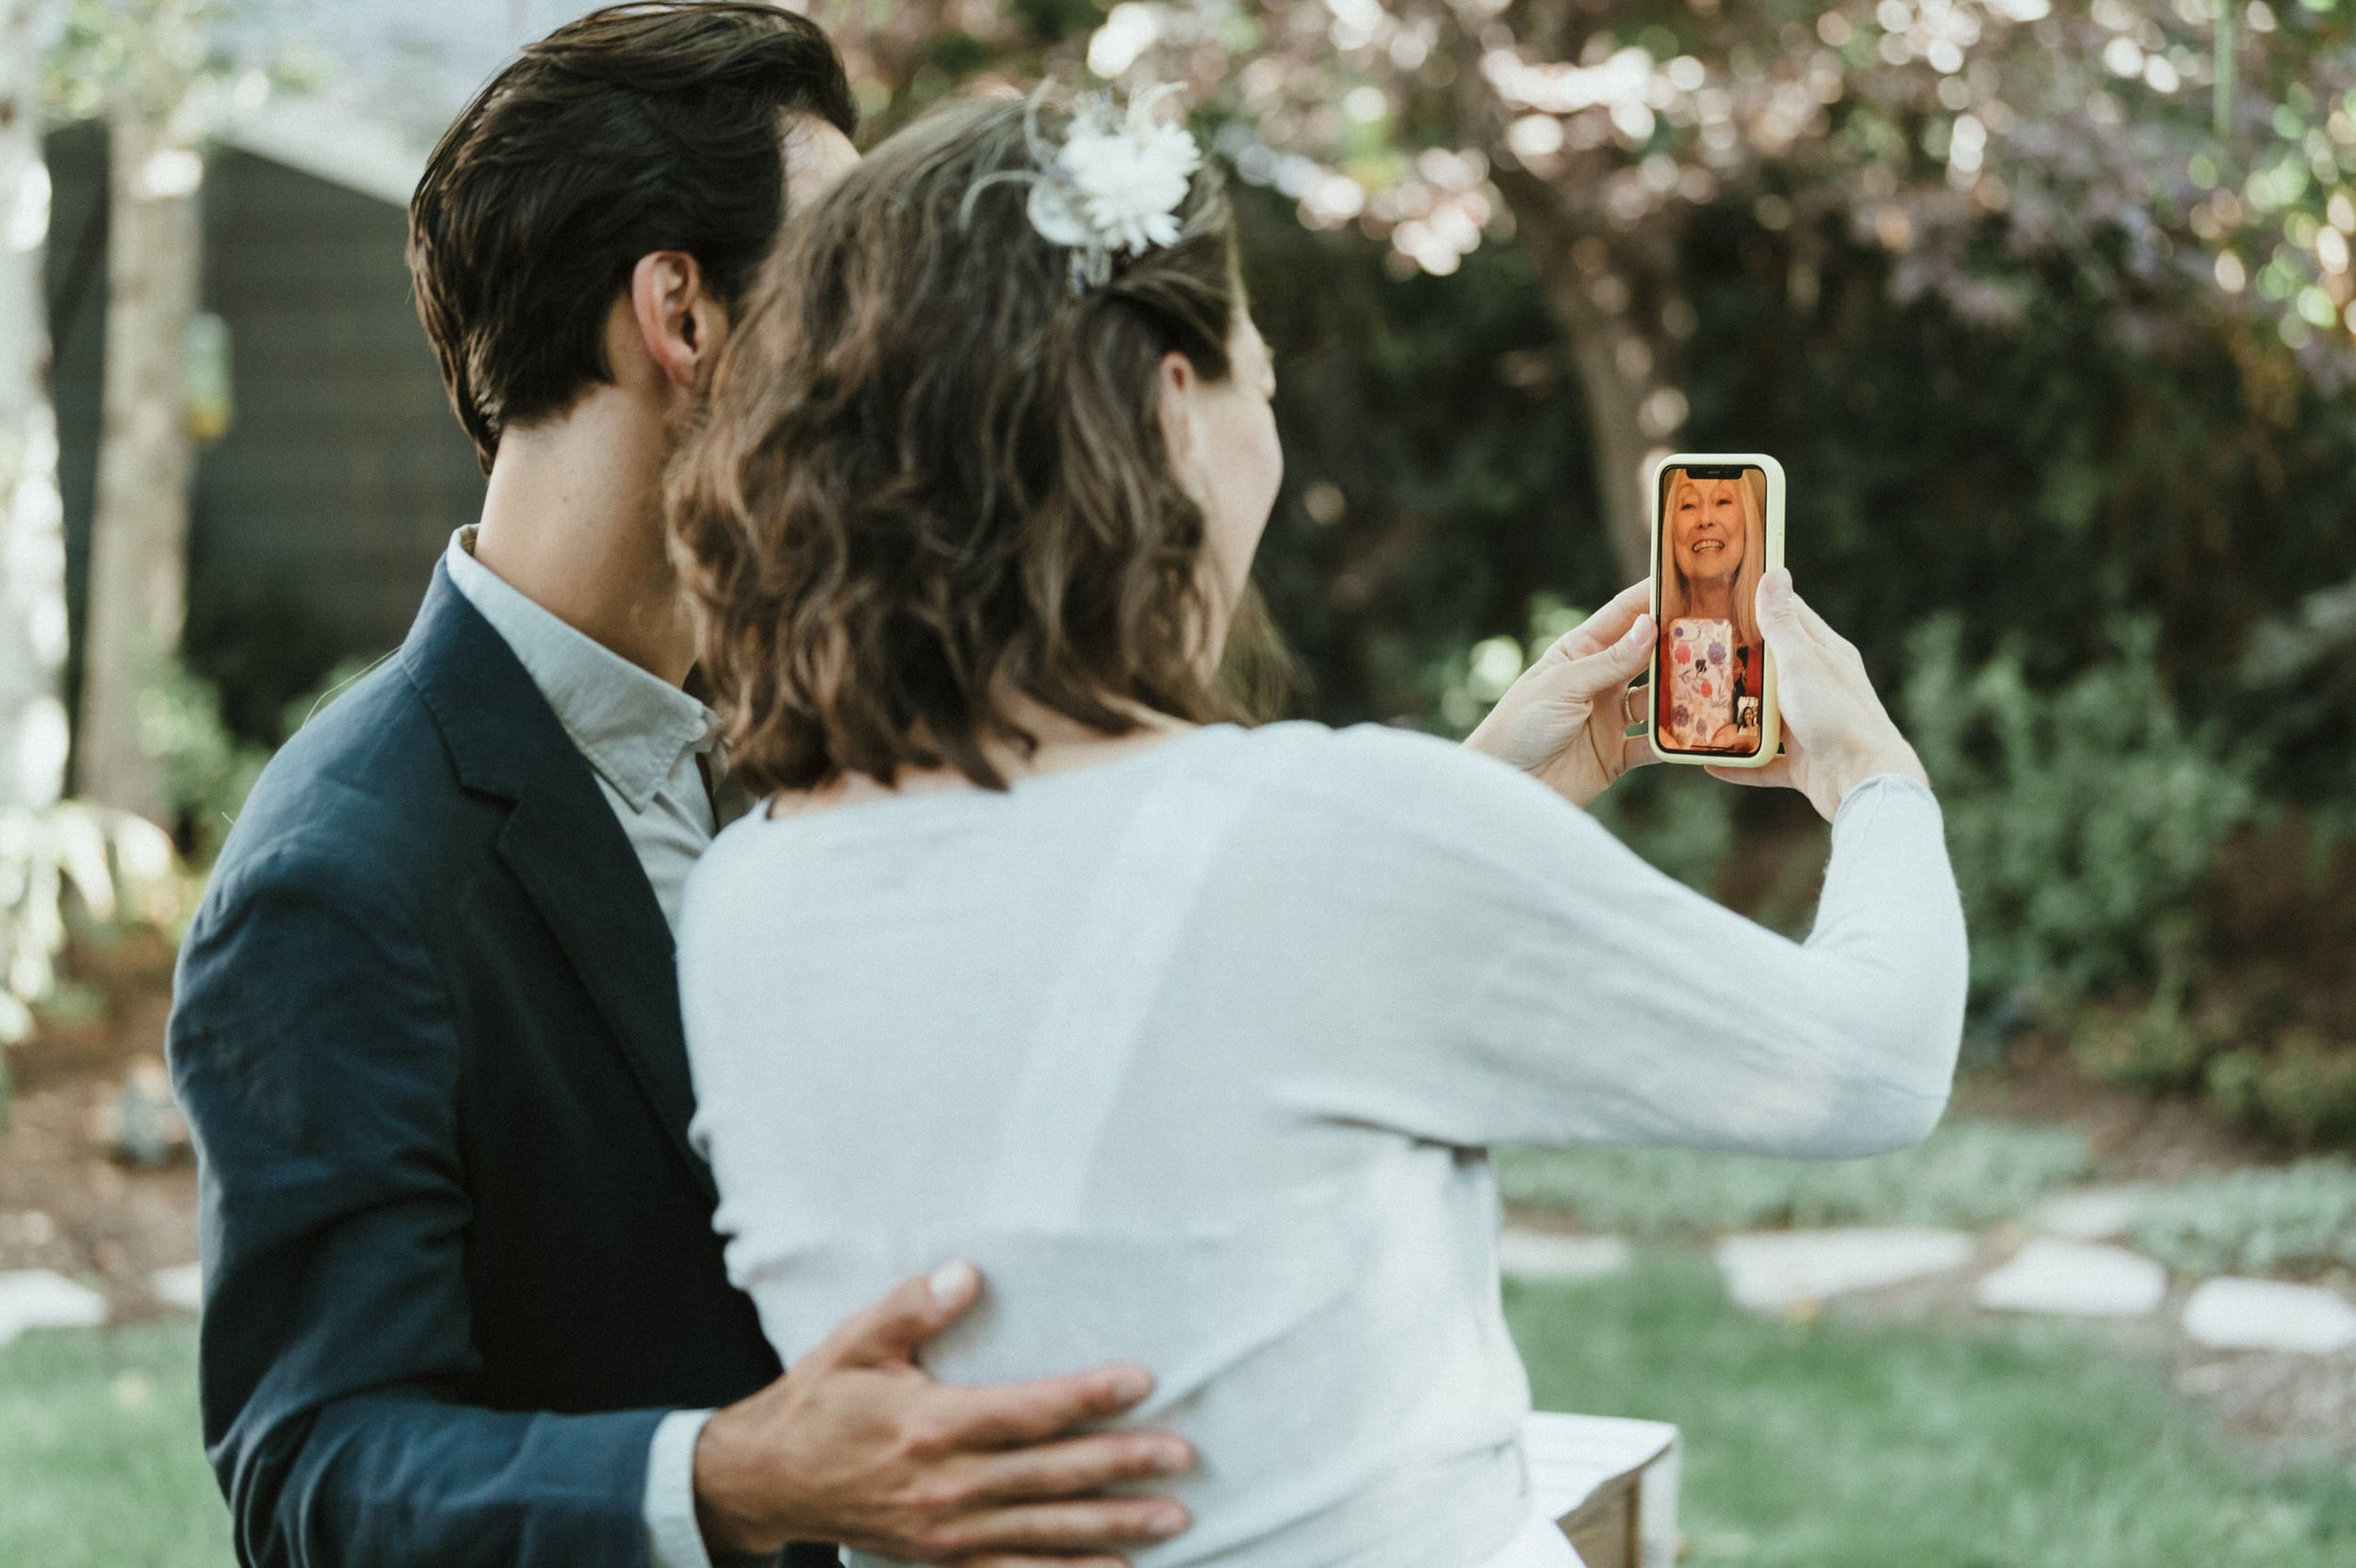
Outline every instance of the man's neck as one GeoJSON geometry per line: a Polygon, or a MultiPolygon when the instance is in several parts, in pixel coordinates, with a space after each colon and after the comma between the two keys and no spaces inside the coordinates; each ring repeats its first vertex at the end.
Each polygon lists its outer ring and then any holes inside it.
{"type": "Polygon", "coordinates": [[[695,660],[691,622],[664,547],[659,485],[668,440],[663,422],[614,388],[599,386],[557,419],[504,433],[493,468],[473,548],[477,559],[499,578],[582,633],[674,685],[684,681],[695,660]]]}

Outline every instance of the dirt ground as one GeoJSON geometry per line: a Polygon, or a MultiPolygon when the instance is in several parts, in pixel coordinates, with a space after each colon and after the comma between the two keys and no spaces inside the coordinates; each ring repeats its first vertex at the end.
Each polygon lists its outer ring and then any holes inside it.
{"type": "Polygon", "coordinates": [[[152,1091],[160,1073],[171,971],[171,951],[153,935],[135,935],[103,951],[79,950],[71,958],[76,978],[104,1000],[104,1011],[86,1021],[45,1021],[34,1038],[8,1050],[7,1066],[15,1085],[0,1143],[0,1271],[41,1267],[101,1284],[121,1319],[160,1313],[148,1283],[155,1270],[194,1262],[198,1254],[195,1172],[184,1140],[175,1142],[160,1166],[143,1169],[111,1153],[123,1090],[135,1084],[152,1091]]]}

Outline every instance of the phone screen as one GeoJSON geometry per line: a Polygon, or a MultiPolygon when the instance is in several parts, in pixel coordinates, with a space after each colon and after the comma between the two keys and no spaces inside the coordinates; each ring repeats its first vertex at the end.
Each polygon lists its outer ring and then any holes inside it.
{"type": "Polygon", "coordinates": [[[1755,464],[1728,463],[1664,467],[1660,473],[1658,572],[1659,647],[1655,722],[1656,743],[1662,751],[1747,758],[1759,755],[1761,743],[1765,647],[1755,619],[1756,589],[1767,562],[1768,485],[1766,472],[1755,464]]]}

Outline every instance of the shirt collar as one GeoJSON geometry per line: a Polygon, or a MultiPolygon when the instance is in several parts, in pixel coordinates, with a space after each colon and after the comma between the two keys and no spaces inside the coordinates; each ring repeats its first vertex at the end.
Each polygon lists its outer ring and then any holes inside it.
{"type": "Polygon", "coordinates": [[[685,756],[712,751],[721,733],[720,720],[709,706],[575,629],[482,565],[471,553],[475,530],[469,525],[453,534],[445,563],[454,586],[503,638],[550,706],[560,724],[597,774],[636,811],[643,810],[685,756]]]}

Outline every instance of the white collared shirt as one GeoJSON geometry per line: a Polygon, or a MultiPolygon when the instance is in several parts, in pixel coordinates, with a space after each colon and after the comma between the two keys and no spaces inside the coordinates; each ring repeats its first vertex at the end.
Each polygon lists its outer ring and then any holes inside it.
{"type": "MultiPolygon", "coordinates": [[[[454,587],[505,641],[587,762],[646,874],[665,921],[675,929],[687,875],[728,816],[733,792],[720,787],[726,760],[719,747],[720,720],[707,705],[572,627],[483,565],[472,554],[474,527],[456,531],[444,560],[454,587]]],[[[652,1568],[711,1568],[695,1512],[692,1454],[709,1411],[679,1411],[663,1417],[651,1440],[642,1506],[652,1568]]]]}
{"type": "Polygon", "coordinates": [[[505,640],[590,767],[640,861],[667,923],[675,928],[685,878],[721,825],[702,769],[710,766],[716,783],[724,759],[718,750],[722,721],[708,705],[575,629],[482,565],[472,553],[473,527],[454,533],[445,563],[454,586],[505,640]]]}

